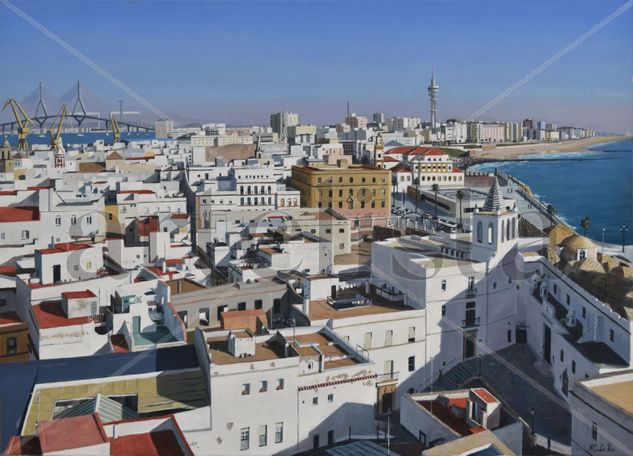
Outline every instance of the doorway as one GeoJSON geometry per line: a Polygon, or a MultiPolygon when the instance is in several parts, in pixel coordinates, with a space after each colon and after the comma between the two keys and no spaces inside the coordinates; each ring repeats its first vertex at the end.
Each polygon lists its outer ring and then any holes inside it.
{"type": "Polygon", "coordinates": [[[471,358],[475,356],[476,350],[476,331],[472,332],[463,332],[463,358],[466,359],[471,358]]]}
{"type": "Polygon", "coordinates": [[[58,283],[61,282],[61,266],[59,265],[54,265],[53,268],[53,281],[54,283],[58,283]]]}
{"type": "Polygon", "coordinates": [[[551,331],[550,327],[545,324],[544,325],[543,350],[543,359],[549,364],[551,364],[551,331]]]}

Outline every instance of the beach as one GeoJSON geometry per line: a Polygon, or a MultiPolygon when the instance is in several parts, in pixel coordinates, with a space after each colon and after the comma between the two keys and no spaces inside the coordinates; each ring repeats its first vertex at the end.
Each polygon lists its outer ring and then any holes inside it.
{"type": "Polygon", "coordinates": [[[470,149],[470,153],[471,157],[478,158],[505,160],[515,160],[524,155],[533,154],[550,154],[570,152],[582,152],[587,151],[589,146],[615,141],[628,139],[630,137],[624,136],[615,135],[611,136],[602,136],[576,140],[572,140],[557,142],[540,143],[500,146],[485,146],[480,149],[470,149]]]}

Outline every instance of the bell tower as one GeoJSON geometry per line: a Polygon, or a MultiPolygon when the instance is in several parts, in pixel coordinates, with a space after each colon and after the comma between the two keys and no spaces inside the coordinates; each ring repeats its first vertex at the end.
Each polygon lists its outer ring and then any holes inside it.
{"type": "Polygon", "coordinates": [[[384,168],[384,145],[382,135],[378,133],[375,141],[374,148],[373,161],[373,165],[378,168],[384,168]]]}
{"type": "Polygon", "coordinates": [[[495,175],[494,181],[487,195],[483,208],[474,210],[473,223],[471,259],[475,261],[487,261],[495,258],[500,261],[510,250],[516,247],[518,239],[518,213],[514,201],[512,208],[508,208],[504,199],[502,198],[498,181],[495,175]]]}

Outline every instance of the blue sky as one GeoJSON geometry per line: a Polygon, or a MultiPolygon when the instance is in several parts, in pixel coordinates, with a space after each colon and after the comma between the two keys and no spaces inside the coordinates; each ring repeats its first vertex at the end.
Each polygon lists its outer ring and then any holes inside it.
{"type": "MultiPolygon", "coordinates": [[[[425,88],[434,67],[440,87],[440,118],[468,116],[619,7],[625,0],[458,0],[382,1],[143,1],[13,0],[14,4],[180,122],[211,120],[240,124],[268,123],[268,113],[287,109],[299,112],[303,122],[332,123],[342,120],[348,99],[354,112],[369,115],[378,110],[390,115],[417,115],[428,119],[428,103],[425,88]]],[[[609,131],[631,131],[633,123],[633,13],[630,9],[485,114],[484,119],[519,119],[527,117],[588,126],[609,131]]],[[[136,104],[129,96],[0,4],[0,97],[26,96],[42,79],[49,90],[59,96],[78,79],[116,110],[116,100],[125,99],[129,108],[136,104]]]]}

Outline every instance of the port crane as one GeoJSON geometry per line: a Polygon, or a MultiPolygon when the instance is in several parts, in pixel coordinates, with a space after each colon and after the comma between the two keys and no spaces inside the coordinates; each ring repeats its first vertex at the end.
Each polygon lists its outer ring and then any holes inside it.
{"type": "Polygon", "coordinates": [[[62,135],[64,121],[68,114],[67,108],[65,104],[63,104],[54,120],[53,121],[49,130],[50,144],[51,147],[54,152],[57,152],[63,149],[62,138],[61,133],[62,135]],[[55,126],[55,122],[58,122],[56,129],[55,126]]]}
{"type": "Polygon", "coordinates": [[[121,136],[121,131],[118,122],[114,116],[115,115],[111,114],[111,126],[113,137],[113,143],[117,143],[120,142],[121,136]]]}
{"type": "Polygon", "coordinates": [[[4,103],[3,110],[8,106],[10,106],[13,112],[18,129],[18,144],[17,151],[28,151],[28,144],[27,139],[31,122],[31,118],[26,113],[18,101],[14,98],[10,98],[4,103]]]}

